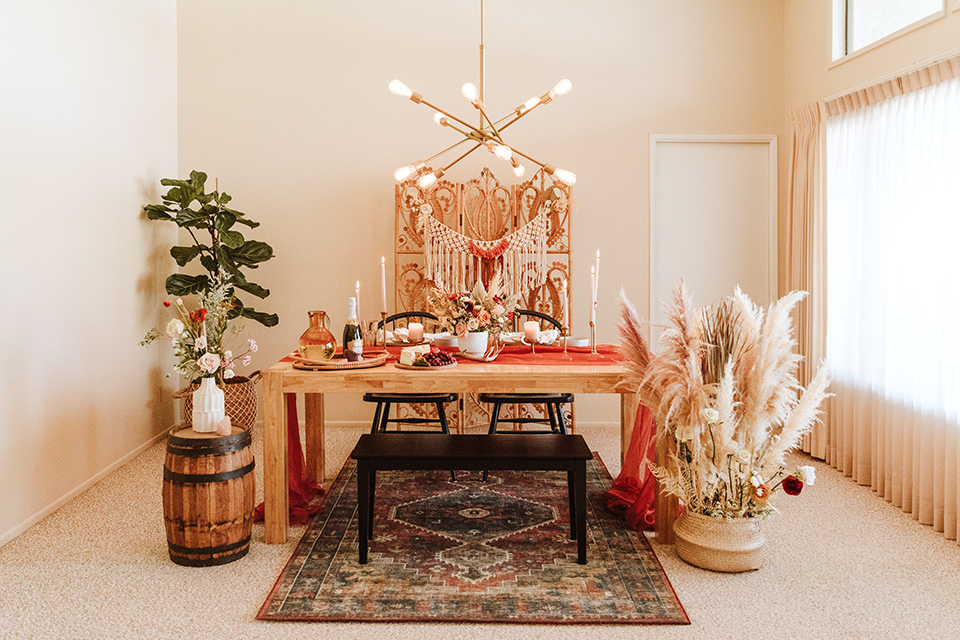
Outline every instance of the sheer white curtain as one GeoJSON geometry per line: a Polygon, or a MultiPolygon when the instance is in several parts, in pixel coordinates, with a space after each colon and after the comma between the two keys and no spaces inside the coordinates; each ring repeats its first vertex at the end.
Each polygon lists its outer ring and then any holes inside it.
{"type": "Polygon", "coordinates": [[[958,448],[960,396],[960,79],[955,78],[827,118],[827,318],[826,349],[833,380],[824,423],[829,432],[828,462],[951,539],[957,538],[960,470],[958,448]]]}

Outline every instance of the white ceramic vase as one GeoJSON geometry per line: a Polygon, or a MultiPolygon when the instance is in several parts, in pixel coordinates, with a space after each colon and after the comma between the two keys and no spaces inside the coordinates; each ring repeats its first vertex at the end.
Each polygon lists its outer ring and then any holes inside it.
{"type": "Polygon", "coordinates": [[[460,350],[469,355],[478,357],[483,356],[486,352],[488,344],[488,337],[489,335],[487,331],[478,331],[476,332],[470,332],[464,337],[458,338],[460,350]]]}
{"type": "Polygon", "coordinates": [[[216,433],[218,424],[225,418],[225,410],[224,391],[217,386],[215,378],[211,377],[201,378],[200,387],[193,393],[192,426],[194,431],[202,433],[216,433]]]}

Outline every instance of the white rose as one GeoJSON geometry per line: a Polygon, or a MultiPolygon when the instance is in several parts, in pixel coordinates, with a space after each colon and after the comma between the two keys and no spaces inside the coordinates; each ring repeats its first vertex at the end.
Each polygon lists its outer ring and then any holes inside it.
{"type": "Polygon", "coordinates": [[[743,464],[749,464],[752,458],[752,453],[745,449],[741,449],[737,454],[737,459],[743,464]]]}
{"type": "Polygon", "coordinates": [[[227,360],[231,360],[233,356],[232,351],[230,350],[225,350],[224,353],[224,359],[227,360]]]}
{"type": "Polygon", "coordinates": [[[169,337],[174,338],[180,336],[184,330],[184,326],[183,322],[178,319],[173,319],[166,325],[166,333],[169,337]]]}
{"type": "Polygon", "coordinates": [[[205,335],[200,335],[195,341],[195,347],[199,350],[206,349],[207,345],[207,340],[205,335]]]}
{"type": "Polygon", "coordinates": [[[797,474],[805,485],[814,485],[816,477],[815,467],[810,466],[800,466],[797,470],[797,474]]]}
{"type": "Polygon", "coordinates": [[[703,419],[704,418],[708,424],[713,424],[718,422],[720,418],[719,412],[713,408],[709,407],[702,410],[703,419]]]}
{"type": "Polygon", "coordinates": [[[221,362],[220,357],[215,354],[207,352],[197,360],[197,367],[202,371],[206,373],[213,374],[219,367],[221,362]]]}
{"type": "Polygon", "coordinates": [[[676,439],[680,442],[685,442],[693,440],[694,430],[693,425],[685,425],[678,427],[675,431],[675,435],[676,439]]]}
{"type": "Polygon", "coordinates": [[[225,379],[229,379],[234,377],[235,375],[234,371],[230,369],[226,369],[223,374],[223,378],[225,379]]]}

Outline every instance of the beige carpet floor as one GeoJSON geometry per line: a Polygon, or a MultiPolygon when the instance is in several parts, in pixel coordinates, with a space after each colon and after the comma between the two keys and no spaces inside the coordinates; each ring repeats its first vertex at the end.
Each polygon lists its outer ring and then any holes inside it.
{"type": "MultiPolygon", "coordinates": [[[[295,528],[286,545],[263,545],[263,527],[255,525],[249,556],[222,567],[190,568],[175,565],[168,560],[160,495],[164,447],[161,442],[0,549],[0,639],[247,639],[316,638],[398,640],[427,638],[552,640],[781,638],[800,639],[960,638],[960,548],[823,464],[798,455],[796,461],[817,466],[818,482],[795,499],[778,492],[774,503],[782,512],[764,523],[770,551],[766,565],[757,572],[732,575],[711,573],[686,565],[669,545],[653,546],[690,617],[691,626],[576,626],[570,627],[456,624],[350,624],[258,622],[253,618],[293,550],[303,528],[295,528]]],[[[613,429],[586,429],[582,432],[615,475],[618,469],[618,433],[613,429]]],[[[328,473],[336,473],[361,431],[343,428],[330,430],[328,473]]],[[[261,433],[254,432],[254,449],[259,464],[262,447],[261,433]]]]}

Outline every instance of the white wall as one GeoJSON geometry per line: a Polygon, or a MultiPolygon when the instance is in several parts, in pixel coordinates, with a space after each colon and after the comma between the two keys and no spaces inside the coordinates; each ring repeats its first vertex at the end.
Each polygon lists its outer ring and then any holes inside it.
{"type": "Polygon", "coordinates": [[[947,0],[948,9],[942,17],[884,43],[834,63],[832,61],[832,0],[785,0],[786,77],[785,104],[787,112],[803,104],[832,97],[873,82],[917,64],[951,51],[960,52],[960,1],[947,0]]]}
{"type": "MultiPolygon", "coordinates": [[[[250,0],[179,2],[180,105],[179,164],[183,174],[196,167],[218,177],[236,206],[264,224],[249,236],[272,243],[278,257],[261,267],[257,281],[273,291],[262,307],[280,314],[280,326],[269,330],[246,324],[263,346],[254,366],[268,366],[294,348],[312,307],[329,311],[336,332],[345,320],[346,302],[358,278],[370,292],[365,301],[376,301],[381,254],[392,264],[394,168],[436,152],[457,139],[432,123],[430,110],[388,93],[387,82],[396,77],[440,106],[473,119],[473,111],[458,92],[462,83],[479,79],[479,1],[373,0],[354,3],[288,1],[271,4],[250,0]]],[[[648,296],[648,142],[650,133],[781,134],[783,125],[783,17],[780,3],[763,0],[697,0],[686,2],[599,0],[489,0],[485,1],[486,99],[496,118],[565,77],[573,81],[572,93],[539,110],[509,131],[513,144],[528,154],[576,172],[572,279],[574,332],[586,336],[590,264],[598,248],[603,254],[598,333],[600,341],[617,341],[615,293],[622,286],[643,314],[648,296]]],[[[617,422],[619,417],[616,399],[579,398],[577,416],[579,421],[617,422]]],[[[510,174],[488,154],[454,168],[449,177],[464,181],[488,164],[505,183],[510,174]]],[[[348,399],[328,408],[331,420],[369,420],[370,408],[348,399]]]]}
{"type": "Polygon", "coordinates": [[[176,172],[176,8],[173,0],[58,0],[6,6],[0,24],[0,78],[4,79],[0,124],[0,174],[3,241],[0,269],[5,276],[0,315],[0,539],[0,545],[86,487],[172,423],[171,383],[163,381],[170,357],[137,345],[145,330],[159,319],[162,277],[176,266],[163,256],[176,234],[140,217],[140,206],[157,197],[154,186],[161,175],[176,172]]]}

